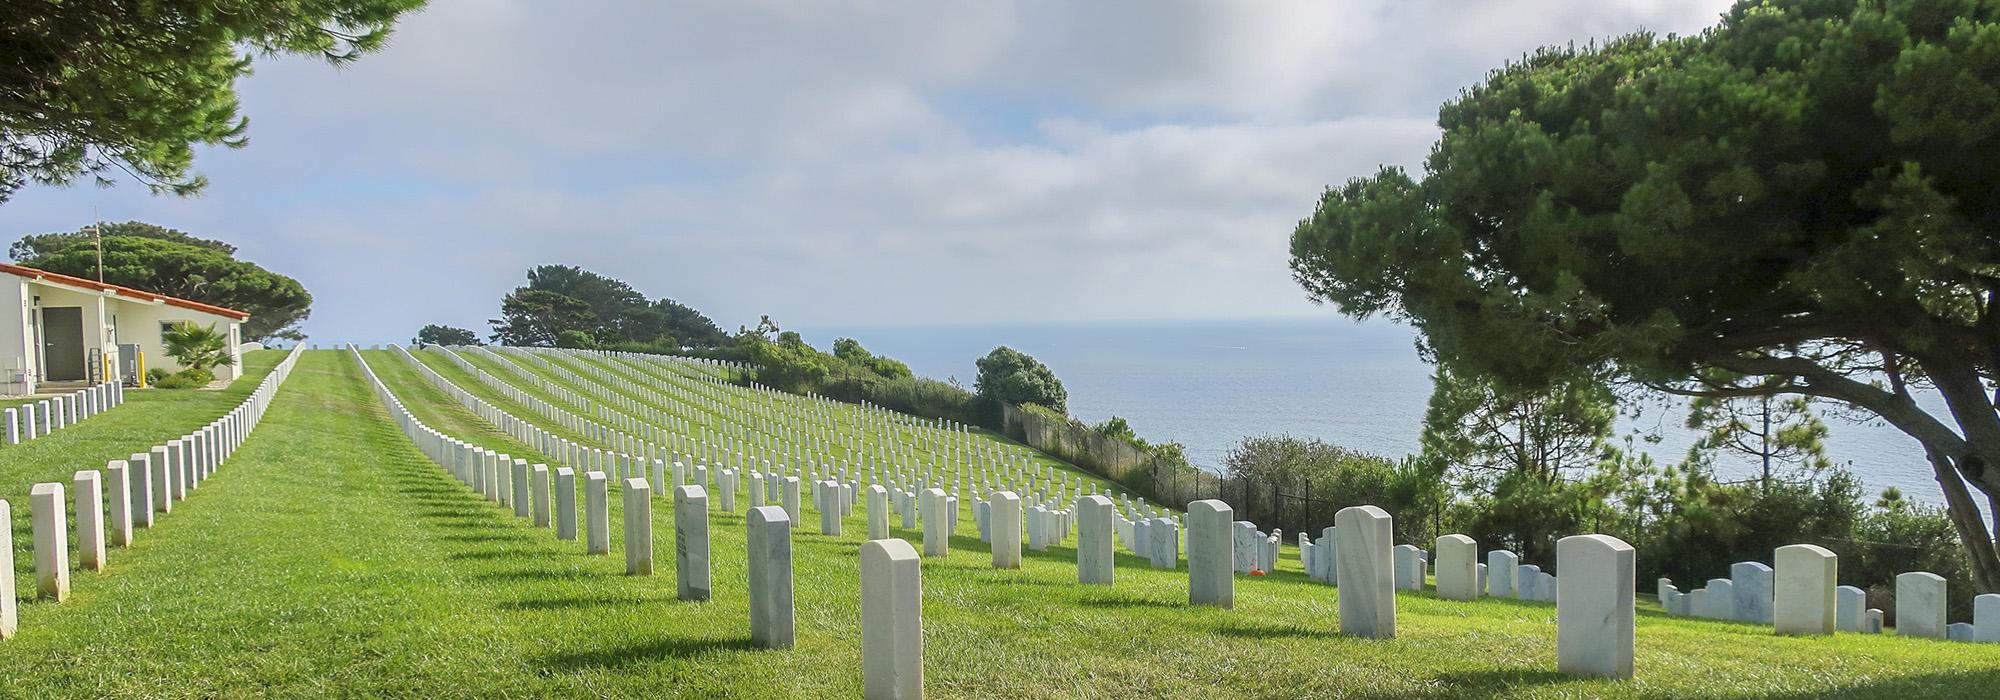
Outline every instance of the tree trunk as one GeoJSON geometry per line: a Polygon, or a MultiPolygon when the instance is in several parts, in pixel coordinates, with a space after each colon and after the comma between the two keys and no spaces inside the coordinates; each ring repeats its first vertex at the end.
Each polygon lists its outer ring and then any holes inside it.
{"type": "Polygon", "coordinates": [[[1932,378],[1963,438],[1963,443],[1957,451],[1943,450],[1926,441],[1953,520],[1967,548],[1981,592],[2000,592],[2000,553],[1996,553],[1993,536],[1981,518],[1979,507],[1964,485],[1969,482],[1990,499],[2000,495],[2000,417],[1981,377],[1973,366],[1962,358],[1947,354],[1940,357],[1924,357],[1919,360],[1932,378]]]}
{"type": "Polygon", "coordinates": [[[1975,582],[1981,592],[2000,591],[2000,555],[1996,554],[1993,539],[1981,519],[1978,507],[1972,499],[1950,457],[1935,449],[1927,447],[1928,456],[1933,466],[1935,477],[1945,496],[1948,513],[1967,552],[1975,582]]]}

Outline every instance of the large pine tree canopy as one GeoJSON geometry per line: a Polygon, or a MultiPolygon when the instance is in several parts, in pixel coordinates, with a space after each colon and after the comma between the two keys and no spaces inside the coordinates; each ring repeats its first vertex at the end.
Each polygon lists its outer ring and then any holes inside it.
{"type": "Polygon", "coordinates": [[[1669,391],[1710,396],[1797,394],[1838,401],[1870,411],[1922,442],[1987,590],[2000,589],[2000,559],[1966,483],[2000,500],[2000,416],[1989,388],[2000,360],[2000,201],[1991,195],[2000,173],[2000,7],[1990,0],[1806,0],[1778,3],[1745,0],[1728,12],[1719,26],[1690,37],[1627,36],[1594,46],[1545,49],[1495,72],[1440,109],[1441,135],[1419,178],[1394,167],[1329,190],[1292,238],[1294,275],[1313,298],[1353,315],[1388,314],[1417,326],[1437,361],[1528,388],[1577,374],[1638,380],[1669,391]],[[1912,388],[1933,387],[1950,406],[1947,412],[1926,411],[1912,388]]]}
{"type": "Polygon", "coordinates": [[[248,123],[239,113],[235,81],[251,71],[251,53],[311,55],[339,64],[384,46],[395,18],[422,5],[424,0],[12,0],[0,4],[0,204],[28,182],[61,186],[89,176],[107,185],[119,171],[144,183],[154,191],[187,194],[199,191],[207,181],[191,171],[195,145],[243,146],[248,123]]]}
{"type": "MultiPolygon", "coordinates": [[[[308,318],[313,298],[298,280],[234,257],[235,247],[225,242],[199,238],[181,231],[135,221],[100,225],[104,282],[239,310],[251,314],[240,332],[244,341],[266,341],[274,338],[303,339],[298,326],[308,318]]],[[[25,266],[88,279],[98,279],[99,256],[95,236],[88,232],[64,232],[26,236],[9,247],[14,260],[25,266]]]]}

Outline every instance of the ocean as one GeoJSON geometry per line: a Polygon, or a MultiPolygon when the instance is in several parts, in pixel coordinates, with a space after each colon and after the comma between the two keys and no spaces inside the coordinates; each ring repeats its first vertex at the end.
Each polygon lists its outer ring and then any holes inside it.
{"type": "MultiPolygon", "coordinates": [[[[1286,434],[1317,438],[1352,449],[1393,457],[1415,453],[1430,389],[1430,367],[1417,356],[1412,329],[1382,320],[1358,322],[1339,317],[1255,320],[796,328],[814,346],[826,349],[836,337],[853,337],[872,352],[905,361],[920,376],[955,380],[972,389],[976,359],[1002,344],[1030,354],[1051,367],[1067,388],[1070,413],[1093,425],[1114,415],[1125,418],[1140,436],[1152,442],[1179,441],[1195,465],[1218,470],[1231,449],[1247,436],[1286,434]]],[[[1918,443],[1880,421],[1856,420],[1839,412],[1826,412],[1828,456],[1860,477],[1870,498],[1885,487],[1896,487],[1912,498],[1937,504],[1943,498],[1918,443]]],[[[1637,444],[1662,464],[1678,463],[1697,436],[1683,427],[1685,407],[1678,402],[1660,402],[1622,421],[1619,432],[1657,435],[1658,442],[1637,444]]],[[[1756,464],[1743,459],[1719,462],[1718,475],[1725,480],[1755,476],[1756,464]]]]}

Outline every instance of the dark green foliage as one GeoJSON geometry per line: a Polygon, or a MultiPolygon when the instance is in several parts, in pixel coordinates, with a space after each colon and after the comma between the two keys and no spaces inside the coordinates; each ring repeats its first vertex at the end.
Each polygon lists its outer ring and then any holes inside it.
{"type": "Polygon", "coordinates": [[[1813,413],[1807,398],[1764,395],[1738,399],[1699,397],[1693,400],[1686,427],[1703,432],[1702,439],[1691,448],[1690,461],[1710,464],[1720,453],[1746,456],[1758,462],[1763,483],[1779,478],[1815,475],[1832,467],[1832,462],[1825,454],[1823,442],[1828,433],[1827,426],[1813,413]]]}
{"type": "MultiPolygon", "coordinates": [[[[232,256],[237,250],[235,246],[222,241],[199,238],[185,232],[139,221],[99,224],[100,235],[107,237],[117,236],[154,239],[211,249],[232,256]]],[[[86,230],[28,235],[10,245],[9,257],[17,261],[24,261],[52,254],[77,246],[93,246],[95,237],[86,230]]]]}
{"type": "Polygon", "coordinates": [[[833,355],[851,366],[865,368],[870,372],[885,379],[903,379],[912,377],[913,373],[906,364],[892,358],[873,355],[860,345],[858,341],[848,338],[838,338],[833,345],[833,355]]]}
{"type": "Polygon", "coordinates": [[[579,330],[604,347],[647,348],[639,351],[681,352],[682,347],[711,348],[728,344],[729,338],[714,322],[693,309],[666,298],[651,301],[624,282],[573,266],[545,265],[528,270],[528,285],[516,289],[502,300],[502,318],[492,320],[495,341],[506,345],[553,346],[564,331],[579,330]]]}
{"type": "Polygon", "coordinates": [[[1066,414],[1066,392],[1061,382],[1049,368],[1030,356],[1005,346],[1000,346],[978,361],[975,389],[979,398],[984,401],[1005,404],[1036,404],[1066,414]]]}
{"type": "Polygon", "coordinates": [[[1509,548],[1534,561],[1550,560],[1556,538],[1589,530],[1588,524],[1606,507],[1605,499],[1620,478],[1620,453],[1610,442],[1617,403],[1610,389],[1589,379],[1570,378],[1541,390],[1509,389],[1497,383],[1441,367],[1434,373],[1434,388],[1421,437],[1422,450],[1415,463],[1465,499],[1455,504],[1463,532],[1490,546],[1509,548]]]}
{"type": "Polygon", "coordinates": [[[783,331],[768,339],[760,334],[739,334],[738,341],[752,365],[757,368],[757,380],[770,386],[795,393],[804,393],[824,385],[833,374],[830,365],[836,359],[809,346],[797,332],[783,331]]]}
{"type": "Polygon", "coordinates": [[[461,346],[480,345],[479,339],[473,331],[449,326],[434,324],[428,324],[422,328],[411,343],[419,346],[432,345],[461,346]]]}
{"type": "Polygon", "coordinates": [[[152,383],[155,388],[168,389],[194,389],[206,387],[215,380],[212,371],[205,369],[189,369],[170,374],[152,383]]]}
{"type": "Polygon", "coordinates": [[[661,298],[653,301],[646,322],[648,329],[656,324],[659,331],[658,337],[677,339],[681,345],[689,347],[717,347],[727,345],[730,337],[712,320],[695,309],[668,298],[661,298]]]}
{"type": "Polygon", "coordinates": [[[1465,489],[1491,491],[1493,482],[1504,476],[1518,474],[1547,481],[1577,476],[1604,460],[1616,413],[1616,401],[1609,389],[1594,381],[1571,379],[1538,391],[1512,391],[1486,379],[1441,367],[1436,370],[1421,439],[1421,461],[1462,478],[1465,489]]]}
{"type": "Polygon", "coordinates": [[[113,171],[124,171],[157,192],[192,194],[207,184],[205,178],[190,173],[195,145],[245,146],[248,120],[239,115],[235,80],[251,71],[251,53],[309,55],[340,65],[383,46],[397,17],[422,5],[422,0],[181,0],[158,2],[119,0],[32,1],[0,3],[0,117],[0,204],[29,181],[62,186],[87,176],[108,184],[113,171]]]}
{"type": "MultiPolygon", "coordinates": [[[[234,246],[218,241],[197,238],[184,232],[135,221],[102,225],[104,282],[238,310],[251,314],[240,330],[243,341],[265,341],[276,338],[295,340],[304,339],[297,326],[309,317],[312,297],[297,280],[234,257],[234,246]]],[[[98,252],[90,233],[79,232],[27,235],[12,245],[9,251],[20,265],[88,279],[97,279],[98,252]]]]}
{"type": "Polygon", "coordinates": [[[1324,527],[1332,525],[1333,514],[1345,506],[1374,505],[1390,513],[1396,519],[1399,541],[1421,541],[1409,535],[1408,528],[1428,528],[1436,503],[1417,497],[1423,490],[1410,487],[1413,480],[1429,478],[1384,457],[1354,451],[1316,439],[1287,436],[1259,436],[1246,438],[1225,457],[1223,467],[1231,484],[1221,494],[1236,510],[1238,518],[1253,520],[1263,529],[1282,528],[1289,532],[1309,531],[1316,538],[1324,527]]]}
{"type": "Polygon", "coordinates": [[[501,313],[502,318],[489,321],[494,329],[493,340],[501,345],[552,347],[565,332],[582,331],[595,325],[595,319],[588,304],[574,297],[543,290],[521,289],[503,298],[501,313]]]}
{"type": "Polygon", "coordinates": [[[1972,576],[1949,515],[1942,508],[1910,502],[1892,489],[1876,502],[1876,507],[1856,521],[1852,539],[1827,545],[1840,554],[1840,575],[1843,583],[1869,588],[1871,601],[1893,596],[1893,578],[1902,572],[1927,571],[1947,578],[1947,601],[1951,620],[1970,620],[1971,600],[1978,591],[1971,584],[1972,576]]]}
{"type": "Polygon", "coordinates": [[[837,338],[830,353],[811,348],[796,332],[784,331],[766,315],[755,329],[744,328],[736,335],[735,352],[723,358],[747,363],[756,368],[756,381],[794,393],[813,393],[848,402],[866,402],[924,417],[942,417],[966,423],[992,425],[992,421],[972,410],[972,395],[955,383],[915,377],[905,363],[868,352],[856,339],[837,338]]]}
{"type": "Polygon", "coordinates": [[[175,373],[173,371],[159,367],[148,368],[146,372],[147,383],[150,385],[156,384],[175,373]]]}
{"type": "Polygon", "coordinates": [[[1545,49],[1493,73],[1440,109],[1441,137],[1418,180],[1394,167],[1329,190],[1292,238],[1292,270],[1309,295],[1353,315],[1388,314],[1418,327],[1441,364],[1509,386],[1539,387],[1573,376],[1606,373],[1680,392],[1718,396],[1793,394],[1839,401],[1873,413],[1921,442],[1983,589],[2000,590],[2000,561],[1976,499],[1962,484],[2000,496],[2000,414],[1987,387],[2000,369],[2000,198],[1991,197],[2000,162],[2000,3],[1973,0],[1741,1],[1713,29],[1691,37],[1626,36],[1598,45],[1545,49]],[[1918,405],[1913,387],[1933,386],[1952,408],[1935,412],[1918,405]]]}
{"type": "Polygon", "coordinates": [[[1124,440],[1142,449],[1148,447],[1146,441],[1139,437],[1126,420],[1121,417],[1115,415],[1091,428],[1092,431],[1104,436],[1124,440]]]}
{"type": "Polygon", "coordinates": [[[206,370],[218,366],[234,365],[234,357],[229,346],[228,334],[217,329],[215,325],[203,326],[188,322],[179,322],[162,334],[163,351],[184,368],[190,370],[206,370]]]}
{"type": "Polygon", "coordinates": [[[946,418],[960,423],[993,426],[981,422],[981,416],[973,410],[973,395],[955,382],[910,376],[884,378],[869,386],[865,400],[889,409],[927,418],[946,418]]]}
{"type": "Polygon", "coordinates": [[[592,335],[586,331],[572,329],[563,331],[558,335],[555,347],[575,349],[595,349],[599,346],[592,335]]]}
{"type": "Polygon", "coordinates": [[[1618,493],[1622,514],[1598,519],[1587,524],[1595,530],[1612,533],[1650,553],[1641,565],[1644,576],[1666,576],[1690,585],[1727,574],[1730,564],[1741,561],[1770,562],[1777,546],[1813,542],[1843,555],[1842,580],[1864,586],[1876,582],[1863,580],[1845,564],[1855,523],[1869,511],[1860,498],[1859,481],[1842,469],[1831,469],[1801,479],[1720,483],[1704,467],[1686,465],[1631,483],[1618,493]]]}

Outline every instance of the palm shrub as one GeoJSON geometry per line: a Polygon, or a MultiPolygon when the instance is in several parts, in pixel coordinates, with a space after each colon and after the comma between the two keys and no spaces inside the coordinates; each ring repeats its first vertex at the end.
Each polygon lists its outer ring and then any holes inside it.
{"type": "Polygon", "coordinates": [[[213,324],[205,327],[184,321],[176,324],[163,335],[164,352],[186,370],[211,370],[215,367],[232,365],[235,360],[228,347],[228,334],[216,330],[213,324]]]}

